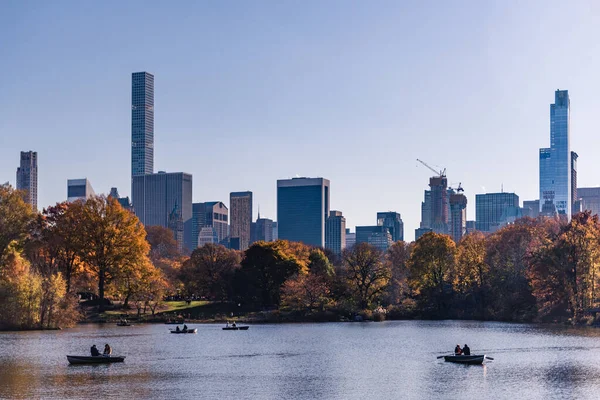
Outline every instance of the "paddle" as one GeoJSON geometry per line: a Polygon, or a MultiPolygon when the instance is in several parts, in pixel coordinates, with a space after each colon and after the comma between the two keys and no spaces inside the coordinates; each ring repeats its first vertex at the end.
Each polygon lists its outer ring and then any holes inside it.
{"type": "Polygon", "coordinates": [[[494,360],[494,358],[487,356],[485,356],[485,358],[490,360],[494,360]]]}
{"type": "Polygon", "coordinates": [[[445,355],[440,356],[436,357],[438,359],[440,359],[447,356],[445,355]]]}

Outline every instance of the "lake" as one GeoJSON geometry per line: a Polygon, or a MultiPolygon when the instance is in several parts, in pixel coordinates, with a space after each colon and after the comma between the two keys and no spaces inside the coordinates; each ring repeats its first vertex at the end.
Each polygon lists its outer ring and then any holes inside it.
{"type": "Polygon", "coordinates": [[[63,331],[0,333],[0,398],[88,399],[92,396],[137,399],[388,399],[466,399],[483,398],[506,399],[597,399],[600,392],[600,329],[555,327],[539,325],[462,321],[392,321],[388,322],[253,325],[248,331],[221,331],[221,325],[188,324],[199,329],[197,334],[178,335],[168,334],[168,325],[143,325],[128,327],[109,325],[84,325],[63,331]],[[101,351],[105,343],[111,344],[114,354],[128,356],[123,364],[69,366],[65,354],[88,355],[90,346],[95,343],[101,351]],[[484,353],[496,359],[481,366],[465,366],[446,363],[435,356],[451,352],[457,343],[470,345],[473,354],[484,353]]]}

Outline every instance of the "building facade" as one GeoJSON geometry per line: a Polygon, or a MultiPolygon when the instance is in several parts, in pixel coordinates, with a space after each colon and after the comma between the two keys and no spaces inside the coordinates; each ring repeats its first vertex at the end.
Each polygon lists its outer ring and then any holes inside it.
{"type": "Polygon", "coordinates": [[[158,226],[169,227],[169,216],[176,204],[180,211],[184,229],[184,244],[187,249],[193,250],[192,229],[192,175],[180,172],[170,173],[160,171],[155,174],[133,176],[133,189],[132,196],[135,201],[133,205],[135,214],[145,226],[158,226]]]}
{"type": "Polygon", "coordinates": [[[450,195],[449,204],[450,202],[450,227],[449,234],[457,244],[466,233],[466,216],[467,198],[463,193],[459,192],[450,195]]]}
{"type": "Polygon", "coordinates": [[[215,244],[219,243],[218,235],[215,229],[209,226],[206,226],[201,228],[197,238],[198,247],[201,247],[207,244],[215,244]]]}
{"type": "Polygon", "coordinates": [[[550,140],[551,146],[547,148],[541,148],[539,152],[540,168],[539,182],[540,186],[540,211],[543,215],[551,216],[556,214],[570,218],[573,201],[572,194],[572,153],[570,149],[570,102],[568,90],[556,90],[555,95],[555,103],[550,105],[550,140]]]}
{"type": "Polygon", "coordinates": [[[377,212],[377,226],[383,226],[388,227],[392,236],[394,242],[404,240],[404,231],[403,222],[400,213],[390,211],[386,212],[377,212]]]}
{"type": "Polygon", "coordinates": [[[325,247],[331,250],[335,255],[341,255],[342,251],[346,248],[346,220],[341,211],[331,210],[329,216],[326,221],[326,228],[325,247]]]}
{"type": "Polygon", "coordinates": [[[260,241],[269,242],[273,241],[273,225],[274,221],[270,219],[266,218],[260,218],[260,213],[255,223],[252,224],[252,232],[251,243],[260,241]]]}
{"type": "Polygon", "coordinates": [[[540,214],[540,201],[538,200],[531,200],[527,201],[523,201],[522,214],[523,217],[537,218],[540,214]]]}
{"type": "MultiPolygon", "coordinates": [[[[154,76],[147,72],[137,72],[132,74],[132,86],[131,109],[132,114],[131,127],[132,140],[131,141],[131,160],[132,164],[131,169],[132,178],[136,176],[149,174],[153,174],[154,150],[154,76]]],[[[135,197],[132,198],[134,205],[136,201],[135,197]]]]}
{"type": "Polygon", "coordinates": [[[346,228],[346,232],[345,236],[346,236],[345,244],[345,248],[347,249],[351,249],[356,243],[356,233],[354,232],[350,232],[350,228],[346,228]]]}
{"type": "Polygon", "coordinates": [[[578,188],[577,190],[578,196],[580,200],[581,206],[581,211],[590,211],[594,215],[600,215],[600,187],[589,187],[587,188],[578,188]]]}
{"type": "Polygon", "coordinates": [[[390,232],[390,228],[383,226],[356,226],[356,244],[363,243],[367,243],[385,252],[393,243],[392,233],[390,232]]]}
{"type": "Polygon", "coordinates": [[[230,192],[230,234],[231,238],[238,238],[240,242],[234,241],[234,243],[239,243],[239,248],[235,249],[245,251],[249,246],[251,241],[252,227],[253,196],[251,191],[247,191],[243,192],[230,192]]]}
{"type": "Polygon", "coordinates": [[[17,190],[24,190],[24,201],[32,206],[37,211],[38,183],[38,159],[37,152],[31,151],[20,153],[20,165],[17,169],[16,176],[16,186],[17,190]]]}
{"type": "Polygon", "coordinates": [[[325,247],[325,223],[330,211],[330,181],[323,178],[307,178],[303,177],[281,180],[277,180],[277,211],[278,233],[280,239],[302,242],[308,245],[325,247]]]}
{"type": "Polygon", "coordinates": [[[67,182],[67,202],[73,202],[79,200],[86,200],[91,197],[95,195],[95,193],[87,177],[82,179],[69,179],[67,182]]]}
{"type": "Polygon", "coordinates": [[[486,233],[494,232],[505,224],[509,222],[506,217],[515,214],[515,209],[519,209],[519,196],[513,193],[506,193],[502,192],[498,193],[476,194],[476,230],[486,233]]]}
{"type": "Polygon", "coordinates": [[[572,205],[571,216],[581,211],[579,209],[575,210],[576,202],[580,208],[580,204],[578,202],[579,199],[577,191],[577,164],[578,154],[572,151],[571,154],[571,207],[572,205]]]}

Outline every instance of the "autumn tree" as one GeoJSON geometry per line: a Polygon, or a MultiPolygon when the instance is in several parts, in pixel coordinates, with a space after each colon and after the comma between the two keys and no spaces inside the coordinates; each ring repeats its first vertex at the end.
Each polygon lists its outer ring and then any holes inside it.
{"type": "Polygon", "coordinates": [[[322,250],[318,249],[312,249],[309,254],[309,259],[308,268],[311,274],[327,277],[331,277],[335,275],[335,271],[329,259],[322,250]]]}
{"type": "Polygon", "coordinates": [[[485,319],[486,303],[489,290],[488,275],[489,277],[489,267],[486,263],[486,239],[482,232],[474,232],[463,237],[459,243],[457,250],[456,267],[452,283],[461,301],[455,306],[459,311],[456,316],[466,318],[474,317],[485,319]]]}
{"type": "Polygon", "coordinates": [[[301,254],[306,254],[306,258],[299,260],[297,257],[302,245],[291,244],[287,241],[279,240],[274,242],[256,242],[246,251],[240,267],[236,272],[234,281],[236,294],[241,301],[263,307],[279,306],[281,297],[280,288],[287,279],[301,272],[306,273],[306,267],[302,264],[308,262],[308,251],[301,250],[301,254]]]}
{"type": "Polygon", "coordinates": [[[455,265],[456,247],[454,241],[447,235],[429,232],[417,240],[412,250],[408,263],[410,274],[409,284],[419,300],[423,312],[438,317],[446,316],[450,308],[453,294],[452,287],[452,276],[455,265]]]}
{"type": "Polygon", "coordinates": [[[103,310],[106,287],[111,283],[112,279],[118,276],[122,269],[145,264],[142,260],[147,260],[149,249],[144,228],[135,215],[123,209],[115,199],[102,196],[88,198],[83,205],[82,215],[78,227],[79,232],[84,241],[85,245],[81,250],[79,255],[93,273],[97,281],[100,304],[98,309],[103,310]]]}
{"type": "Polygon", "coordinates": [[[412,246],[403,241],[397,241],[390,246],[385,255],[385,263],[389,266],[391,273],[390,283],[386,292],[386,302],[389,304],[399,304],[410,295],[410,289],[408,283],[409,274],[408,263],[412,246]]]}
{"type": "Polygon", "coordinates": [[[221,245],[209,243],[193,251],[190,258],[184,263],[181,269],[181,279],[184,283],[186,290],[189,294],[194,294],[205,297],[212,300],[225,301],[232,299],[232,291],[233,279],[236,269],[239,268],[240,258],[239,252],[227,249],[221,245]]]}
{"type": "Polygon", "coordinates": [[[180,255],[175,238],[174,239],[173,231],[165,227],[159,226],[146,226],[146,239],[150,246],[150,257],[153,261],[161,259],[177,259],[180,255]]]}
{"type": "Polygon", "coordinates": [[[0,269],[2,266],[3,257],[9,245],[14,241],[21,245],[29,232],[29,228],[35,217],[35,213],[32,207],[23,201],[23,193],[14,189],[8,184],[0,185],[0,269]]]}
{"type": "Polygon", "coordinates": [[[358,243],[350,249],[344,250],[342,254],[344,276],[356,302],[360,309],[366,309],[376,302],[385,290],[389,282],[391,275],[390,267],[384,262],[383,253],[375,247],[366,243],[358,243]]]}
{"type": "Polygon", "coordinates": [[[600,228],[597,215],[592,216],[590,211],[575,214],[568,224],[562,226],[560,232],[544,243],[534,255],[530,273],[530,277],[541,316],[561,316],[566,310],[575,323],[582,317],[586,309],[596,306],[598,279],[600,272],[600,228]]]}
{"type": "Polygon", "coordinates": [[[316,310],[323,311],[327,305],[332,304],[331,291],[328,281],[323,275],[316,274],[311,271],[309,274],[301,273],[292,278],[288,279],[284,284],[281,290],[282,303],[283,307],[296,311],[311,311],[316,310]]]}

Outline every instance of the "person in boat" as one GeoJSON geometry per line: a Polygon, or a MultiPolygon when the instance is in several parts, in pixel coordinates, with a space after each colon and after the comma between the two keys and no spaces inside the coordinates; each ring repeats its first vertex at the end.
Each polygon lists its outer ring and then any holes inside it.
{"type": "Polygon", "coordinates": [[[234,321],[232,324],[232,327],[236,327],[236,323],[234,321]]]}
{"type": "Polygon", "coordinates": [[[467,344],[465,344],[462,350],[462,354],[468,356],[470,355],[470,349],[467,344]]]}
{"type": "Polygon", "coordinates": [[[112,348],[108,345],[110,344],[105,344],[105,346],[103,354],[105,356],[110,356],[112,353],[112,348]]]}
{"type": "Polygon", "coordinates": [[[229,324],[227,320],[226,322],[226,328],[230,327],[229,326],[229,324]]]}
{"type": "Polygon", "coordinates": [[[183,332],[187,332],[188,330],[188,328],[186,324],[184,324],[183,328],[183,332]]]}
{"type": "Polygon", "coordinates": [[[95,344],[91,347],[91,356],[100,356],[100,353],[95,344]]]}
{"type": "Polygon", "coordinates": [[[180,329],[178,325],[176,328],[176,332],[180,332],[180,329]]]}
{"type": "Polygon", "coordinates": [[[461,355],[463,351],[460,346],[460,345],[457,344],[455,348],[454,353],[456,355],[461,355]]]}

